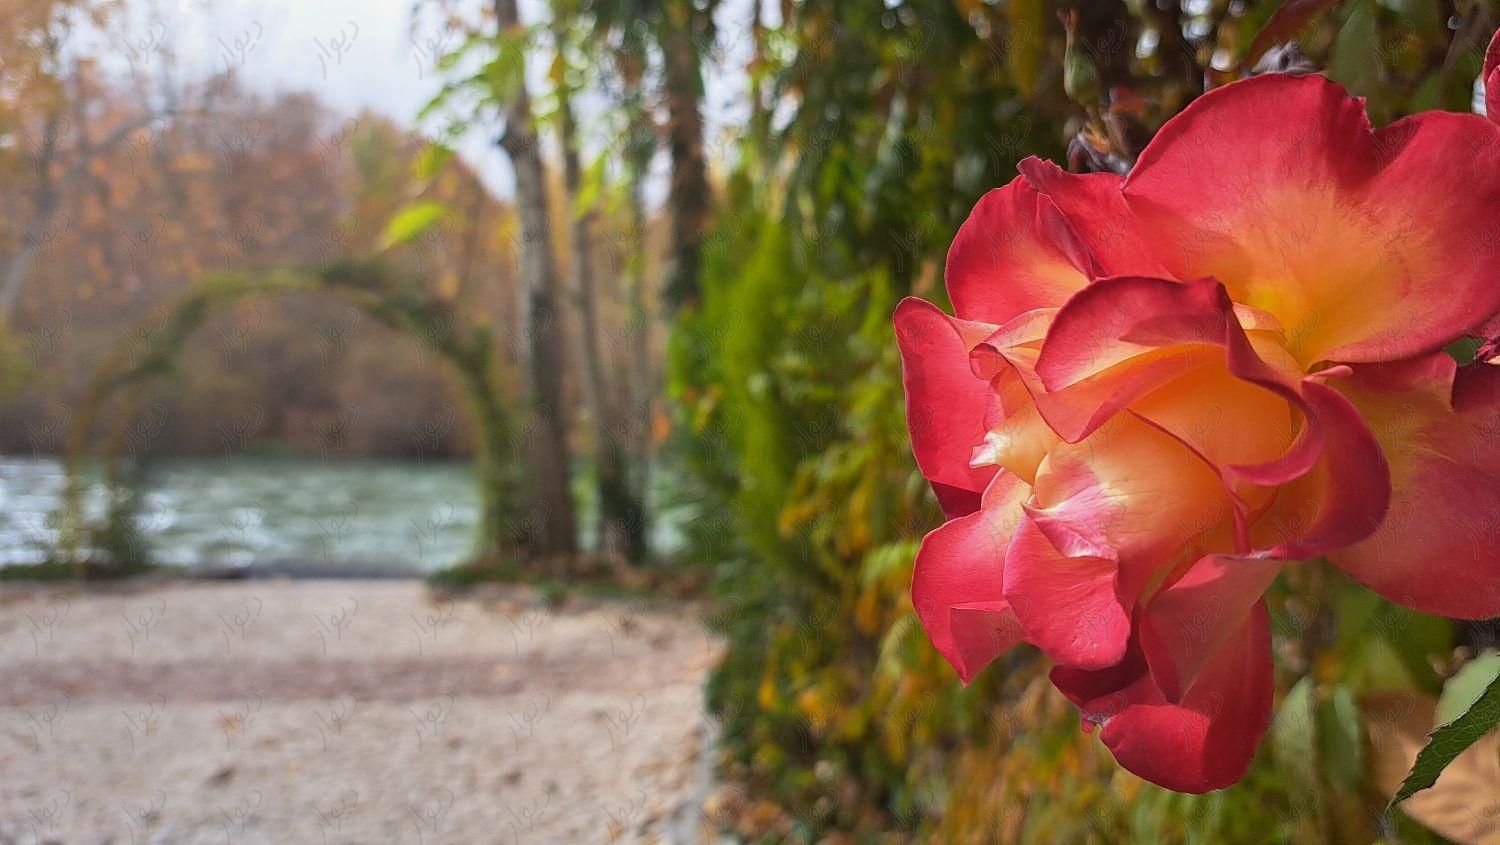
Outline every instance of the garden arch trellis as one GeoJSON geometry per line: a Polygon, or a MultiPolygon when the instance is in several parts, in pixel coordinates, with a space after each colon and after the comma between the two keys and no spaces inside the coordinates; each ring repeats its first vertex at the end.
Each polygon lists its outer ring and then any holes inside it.
{"type": "Polygon", "coordinates": [[[431,327],[451,322],[450,304],[426,296],[417,285],[405,284],[380,263],[344,261],[314,271],[280,270],[244,274],[220,273],[197,286],[162,318],[159,311],[138,326],[95,374],[69,434],[66,465],[68,479],[60,520],[59,555],[83,574],[82,464],[90,454],[103,458],[105,483],[113,489],[119,486],[125,426],[113,426],[96,451],[89,449],[101,414],[112,400],[123,397],[120,419],[129,419],[135,410],[140,386],[171,373],[186,341],[215,316],[236,304],[303,293],[330,293],[338,295],[385,326],[414,335],[458,376],[476,432],[476,478],[482,507],[471,554],[475,563],[504,561],[513,553],[519,540],[515,453],[499,375],[498,356],[491,330],[482,324],[464,330],[432,331],[431,327]],[[141,346],[130,342],[133,337],[149,337],[141,346]]]}

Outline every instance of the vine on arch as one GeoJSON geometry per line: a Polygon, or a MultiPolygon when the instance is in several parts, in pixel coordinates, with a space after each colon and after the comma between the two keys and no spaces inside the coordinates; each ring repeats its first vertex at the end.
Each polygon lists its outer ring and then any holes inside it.
{"type": "MultiPolygon", "coordinates": [[[[122,452],[125,426],[110,426],[102,439],[94,440],[102,414],[114,401],[118,420],[131,419],[139,409],[142,385],[171,374],[186,342],[213,317],[238,303],[305,293],[331,293],[342,297],[383,325],[415,336],[424,348],[448,364],[459,380],[476,433],[476,476],[481,508],[470,559],[471,565],[506,565],[525,558],[529,519],[524,516],[514,435],[505,404],[497,347],[488,326],[476,325],[453,331],[434,331],[430,327],[452,321],[450,305],[407,283],[381,262],[341,261],[317,270],[277,270],[255,273],[222,273],[205,280],[167,312],[157,311],[137,325],[94,375],[70,432],[66,465],[68,481],[58,518],[60,559],[70,562],[80,577],[92,566],[83,542],[87,530],[82,509],[82,468],[90,454],[103,461],[103,479],[114,510],[124,489],[122,452]]],[[[111,561],[112,566],[134,561],[111,561]]]]}

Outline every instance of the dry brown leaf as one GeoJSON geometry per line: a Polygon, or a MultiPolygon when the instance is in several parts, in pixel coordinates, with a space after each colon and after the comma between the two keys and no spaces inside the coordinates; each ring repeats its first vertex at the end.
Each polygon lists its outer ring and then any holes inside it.
{"type": "MultiPolygon", "coordinates": [[[[1417,822],[1460,845],[1500,845],[1500,732],[1492,731],[1455,759],[1439,778],[1434,786],[1401,803],[1400,809],[1417,822]]],[[[1372,777],[1383,795],[1394,795],[1426,741],[1426,736],[1435,726],[1436,699],[1408,692],[1366,694],[1362,699],[1370,738],[1372,777]]]]}

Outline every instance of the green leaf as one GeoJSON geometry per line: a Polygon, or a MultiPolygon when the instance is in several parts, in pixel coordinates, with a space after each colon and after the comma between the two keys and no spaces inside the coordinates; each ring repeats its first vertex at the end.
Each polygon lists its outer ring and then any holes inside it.
{"type": "Polygon", "coordinates": [[[1329,66],[1329,76],[1343,84],[1357,94],[1368,96],[1373,93],[1379,70],[1378,62],[1372,60],[1372,52],[1376,45],[1378,30],[1375,10],[1370,2],[1360,2],[1352,6],[1337,36],[1329,66]]]}
{"type": "Polygon", "coordinates": [[[1008,11],[1011,41],[1006,57],[1007,67],[1016,90],[1024,97],[1030,98],[1034,93],[1045,44],[1045,21],[1043,3],[1039,0],[1011,0],[1008,11]]]}
{"type": "Polygon", "coordinates": [[[475,78],[487,86],[490,97],[497,102],[506,102],[518,94],[525,77],[527,50],[530,43],[530,34],[524,31],[513,35],[499,36],[495,42],[495,55],[485,63],[475,78]]]}
{"type": "Polygon", "coordinates": [[[451,98],[460,90],[459,86],[452,82],[446,82],[417,112],[417,121],[424,121],[432,115],[447,107],[451,98]]]}
{"type": "Polygon", "coordinates": [[[1287,0],[1278,7],[1264,27],[1258,31],[1242,61],[1244,67],[1253,67],[1265,52],[1277,45],[1295,41],[1300,31],[1321,12],[1336,4],[1339,0],[1287,0]]]}
{"type": "Polygon", "coordinates": [[[606,187],[606,170],[609,160],[602,155],[584,169],[579,190],[575,200],[574,215],[581,217],[596,210],[606,187]]]}
{"type": "Polygon", "coordinates": [[[428,181],[435,177],[452,158],[454,153],[453,149],[445,144],[434,142],[424,148],[415,163],[415,174],[418,180],[428,181]]]}
{"type": "Polygon", "coordinates": [[[411,241],[450,212],[449,208],[441,203],[429,201],[421,201],[406,207],[396,214],[388,223],[383,233],[383,247],[386,248],[411,241]]]}
{"type": "Polygon", "coordinates": [[[876,547],[866,554],[860,571],[861,585],[868,588],[877,584],[894,574],[907,572],[915,556],[920,544],[915,538],[886,544],[876,547]]]}
{"type": "Polygon", "coordinates": [[[1408,107],[1413,111],[1423,111],[1439,109],[1443,108],[1444,89],[1447,85],[1446,74],[1442,69],[1438,69],[1424,78],[1413,92],[1408,107]]]}
{"type": "Polygon", "coordinates": [[[478,45],[490,41],[490,36],[477,31],[465,37],[463,42],[454,49],[440,57],[437,63],[437,69],[441,71],[450,71],[461,61],[478,45]]]}
{"type": "Polygon", "coordinates": [[[1478,697],[1470,708],[1460,716],[1436,729],[1430,734],[1428,743],[1418,754],[1412,770],[1390,802],[1392,806],[1433,785],[1446,767],[1464,751],[1500,722],[1500,679],[1495,679],[1478,697]]]}
{"type": "Polygon", "coordinates": [[[495,101],[506,101],[515,96],[522,78],[522,67],[509,55],[502,53],[486,63],[474,78],[474,82],[482,82],[487,88],[489,97],[495,101]]]}
{"type": "Polygon", "coordinates": [[[1484,344],[1481,340],[1474,338],[1462,338],[1449,344],[1444,348],[1444,352],[1454,359],[1460,365],[1468,365],[1474,361],[1480,348],[1484,344]]]}
{"type": "Polygon", "coordinates": [[[1348,685],[1357,693],[1400,688],[1414,689],[1436,696],[1441,690],[1441,680],[1432,668],[1431,659],[1447,650],[1452,636],[1451,621],[1423,614],[1381,598],[1376,594],[1340,576],[1330,584],[1338,635],[1333,649],[1337,657],[1337,681],[1348,685]]]}
{"type": "Polygon", "coordinates": [[[903,655],[907,642],[919,639],[918,635],[921,629],[915,613],[908,613],[897,619],[885,633],[879,644],[876,665],[877,672],[887,677],[898,678],[903,674],[905,663],[903,655]]]}
{"type": "Polygon", "coordinates": [[[1331,785],[1340,790],[1349,791],[1356,790],[1364,769],[1363,720],[1352,692],[1347,685],[1339,685],[1331,690],[1320,704],[1317,714],[1320,750],[1323,769],[1331,785]]]}
{"type": "Polygon", "coordinates": [[[1316,788],[1312,772],[1306,761],[1314,759],[1316,740],[1315,680],[1310,676],[1304,676],[1288,691],[1277,712],[1270,729],[1273,750],[1283,770],[1302,787],[1308,789],[1316,788]]]}
{"type": "Polygon", "coordinates": [[[1486,652],[1468,662],[1445,684],[1436,709],[1435,723],[1443,724],[1458,718],[1475,703],[1487,687],[1500,677],[1500,652],[1486,652]]]}

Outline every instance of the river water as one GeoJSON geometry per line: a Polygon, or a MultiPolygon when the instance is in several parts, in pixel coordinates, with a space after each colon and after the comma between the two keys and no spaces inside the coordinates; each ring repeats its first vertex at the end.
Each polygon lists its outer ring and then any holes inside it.
{"type": "MultiPolygon", "coordinates": [[[[159,460],[150,467],[136,524],[154,562],[182,566],[206,565],[252,567],[289,562],[431,571],[461,562],[469,550],[478,513],[478,497],[469,463],[458,462],[357,461],[329,463],[306,459],[233,457],[159,460]]],[[[58,459],[0,457],[0,565],[44,561],[56,539],[55,520],[67,478],[58,459]]],[[[102,516],[107,499],[103,484],[91,483],[84,498],[84,509],[94,521],[102,516]]],[[[673,533],[658,524],[658,540],[673,533]]]]}

